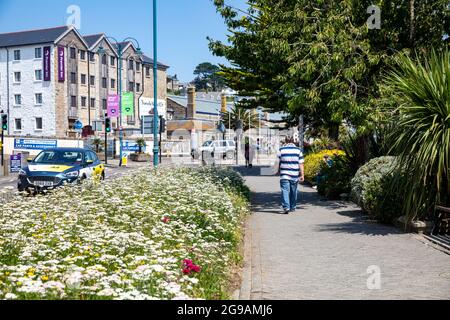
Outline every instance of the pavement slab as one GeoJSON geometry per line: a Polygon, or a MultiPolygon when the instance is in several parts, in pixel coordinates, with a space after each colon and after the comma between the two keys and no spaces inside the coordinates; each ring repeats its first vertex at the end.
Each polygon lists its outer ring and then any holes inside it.
{"type": "Polygon", "coordinates": [[[252,192],[252,214],[247,222],[247,228],[244,279],[240,299],[271,300],[313,300],[418,299],[450,299],[450,255],[418,240],[415,234],[404,233],[398,229],[371,221],[352,203],[341,201],[328,201],[321,198],[314,189],[304,186],[300,187],[300,207],[298,211],[289,215],[280,215],[280,201],[279,178],[274,176],[261,176],[259,168],[249,169],[238,169],[244,176],[252,192]]]}

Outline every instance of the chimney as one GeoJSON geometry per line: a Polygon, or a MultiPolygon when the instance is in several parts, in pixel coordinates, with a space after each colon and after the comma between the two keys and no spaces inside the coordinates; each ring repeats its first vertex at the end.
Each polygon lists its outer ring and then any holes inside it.
{"type": "Polygon", "coordinates": [[[226,113],[227,111],[227,98],[226,94],[223,93],[221,96],[221,111],[222,113],[226,113]]]}
{"type": "Polygon", "coordinates": [[[188,119],[192,119],[195,118],[196,114],[196,106],[195,102],[196,92],[194,87],[189,87],[187,91],[188,100],[187,107],[187,117],[188,119]]]}

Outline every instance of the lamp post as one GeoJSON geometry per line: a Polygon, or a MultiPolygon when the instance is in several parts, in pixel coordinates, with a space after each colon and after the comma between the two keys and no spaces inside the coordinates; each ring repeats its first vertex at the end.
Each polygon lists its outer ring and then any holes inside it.
{"type": "Polygon", "coordinates": [[[154,126],[153,130],[154,138],[154,146],[153,150],[154,158],[154,167],[157,167],[159,164],[159,147],[157,143],[158,139],[158,129],[159,121],[158,110],[157,105],[158,107],[158,95],[157,82],[158,78],[157,71],[158,71],[157,64],[157,0],[153,0],[153,38],[154,60],[153,70],[154,76],[154,126]]]}
{"type": "MultiPolygon", "coordinates": [[[[123,65],[122,61],[123,49],[122,44],[131,41],[135,41],[137,45],[136,54],[141,57],[142,53],[140,48],[139,43],[136,39],[129,37],[125,39],[121,42],[117,41],[114,37],[106,37],[115,44],[117,48],[118,60],[118,83],[119,105],[119,126],[120,156],[119,166],[122,166],[123,154],[123,140],[124,136],[123,132],[122,115],[122,69],[123,65]]],[[[101,46],[98,50],[98,55],[102,55],[106,53],[105,49],[101,46]]]]}

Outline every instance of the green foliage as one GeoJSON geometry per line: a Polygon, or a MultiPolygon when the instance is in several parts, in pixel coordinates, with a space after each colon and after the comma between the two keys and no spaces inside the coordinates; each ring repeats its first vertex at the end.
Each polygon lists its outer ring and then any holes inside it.
{"type": "Polygon", "coordinates": [[[312,184],[316,185],[316,178],[321,168],[321,164],[324,162],[323,157],[326,155],[332,156],[336,154],[342,156],[343,152],[339,150],[324,150],[319,152],[310,154],[305,157],[305,180],[312,184]]]}
{"type": "Polygon", "coordinates": [[[142,149],[147,146],[147,144],[144,138],[139,138],[135,140],[136,144],[139,148],[139,153],[142,153],[142,149]]]}
{"type": "Polygon", "coordinates": [[[224,0],[214,0],[217,9],[224,19],[230,33],[227,43],[210,40],[210,48],[215,55],[224,57],[231,62],[232,67],[221,65],[221,74],[228,86],[237,91],[243,96],[250,96],[256,98],[242,101],[243,106],[253,108],[262,105],[270,110],[288,112],[291,121],[301,114],[305,115],[305,123],[314,127],[332,128],[344,121],[357,128],[358,134],[370,133],[384,111],[379,100],[381,79],[384,71],[390,68],[395,57],[412,49],[426,52],[431,46],[444,47],[448,41],[441,40],[449,29],[450,13],[447,0],[415,1],[415,16],[410,18],[409,1],[395,0],[390,1],[354,0],[327,1],[291,0],[249,0],[247,12],[240,12],[226,5],[224,0]],[[382,30],[368,30],[367,25],[367,8],[372,4],[379,5],[382,13],[382,30]]]}
{"type": "Polygon", "coordinates": [[[394,219],[402,216],[402,198],[403,194],[401,189],[391,192],[389,187],[394,179],[399,179],[403,176],[397,168],[396,157],[381,157],[372,160],[360,168],[351,182],[351,199],[357,204],[366,212],[374,218],[381,222],[388,223],[392,223],[394,219]]]}
{"type": "Polygon", "coordinates": [[[319,194],[324,196],[330,199],[338,199],[341,194],[346,194],[350,193],[351,185],[351,179],[353,178],[353,174],[349,168],[347,160],[345,155],[338,155],[332,157],[333,165],[329,166],[324,163],[321,164],[321,174],[325,177],[318,183],[318,190],[319,194]]]}
{"type": "Polygon", "coordinates": [[[257,128],[259,124],[258,114],[252,111],[246,110],[244,108],[237,105],[234,105],[231,109],[221,115],[222,121],[227,129],[231,129],[236,130],[236,124],[237,120],[242,120],[243,130],[246,131],[250,128],[257,128]]]}
{"type": "Polygon", "coordinates": [[[218,91],[223,89],[224,85],[224,81],[218,73],[220,69],[217,65],[214,65],[208,62],[200,63],[195,69],[193,74],[196,75],[194,82],[197,91],[205,90],[209,90],[218,91]]]}
{"type": "MultiPolygon", "coordinates": [[[[436,204],[450,206],[450,173],[449,168],[450,158],[450,54],[447,50],[441,53],[432,53],[430,57],[423,62],[418,62],[406,56],[400,56],[397,62],[399,66],[386,77],[386,85],[390,87],[390,98],[396,101],[400,107],[396,110],[395,129],[391,135],[392,151],[399,156],[399,166],[404,168],[404,176],[406,180],[405,211],[409,218],[422,217],[431,211],[436,204]]],[[[392,184],[393,191],[403,184],[403,180],[397,179],[392,184]]]]}

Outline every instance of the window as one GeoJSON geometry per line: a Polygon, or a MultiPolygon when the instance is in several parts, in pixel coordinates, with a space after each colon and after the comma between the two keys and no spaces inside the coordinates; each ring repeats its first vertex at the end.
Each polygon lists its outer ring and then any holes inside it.
{"type": "Polygon", "coordinates": [[[42,70],[35,70],[35,80],[38,81],[42,81],[42,70]]]}
{"type": "Polygon", "coordinates": [[[102,88],[108,89],[107,88],[107,78],[102,78],[102,88]]]}
{"type": "Polygon", "coordinates": [[[116,80],[115,79],[111,79],[111,89],[114,89],[116,85],[116,80]]]}
{"type": "Polygon", "coordinates": [[[95,98],[91,98],[90,101],[90,107],[91,109],[95,109],[95,103],[96,99],[95,98]]]}
{"type": "Polygon", "coordinates": [[[81,84],[86,85],[86,74],[81,74],[81,84]]]}
{"type": "Polygon", "coordinates": [[[110,59],[110,64],[111,66],[115,66],[115,57],[111,56],[110,59]]]}
{"type": "Polygon", "coordinates": [[[77,77],[76,73],[72,72],[71,75],[71,82],[72,84],[76,84],[77,82],[77,77]]]}
{"type": "Polygon", "coordinates": [[[38,130],[42,130],[43,128],[43,119],[39,117],[40,118],[35,118],[35,129],[38,130]]]}
{"type": "Polygon", "coordinates": [[[102,63],[103,65],[107,65],[107,55],[106,54],[102,56],[102,63]]]}
{"type": "Polygon", "coordinates": [[[91,86],[95,86],[95,76],[90,76],[90,84],[91,86]]]}
{"type": "Polygon", "coordinates": [[[42,93],[36,93],[35,96],[35,103],[36,105],[40,105],[43,104],[43,100],[42,93]]]}
{"type": "Polygon", "coordinates": [[[130,92],[134,92],[134,82],[129,82],[129,90],[130,92]]]}
{"type": "Polygon", "coordinates": [[[102,102],[102,106],[103,110],[106,110],[107,108],[107,99],[103,99],[102,102]]]}
{"type": "Polygon", "coordinates": [[[14,82],[16,83],[20,83],[21,81],[21,72],[14,72],[14,82]]]}
{"type": "Polygon", "coordinates": [[[75,96],[70,96],[70,107],[75,108],[77,107],[77,97],[75,96]]]}
{"type": "Polygon", "coordinates": [[[21,51],[19,50],[15,50],[14,53],[14,60],[16,61],[20,61],[21,59],[21,51]]]}
{"type": "Polygon", "coordinates": [[[136,92],[140,92],[141,91],[141,87],[140,83],[137,83],[136,86],[136,92]]]}
{"type": "Polygon", "coordinates": [[[150,77],[150,67],[146,67],[145,70],[146,68],[146,77],[150,77]]]}
{"type": "Polygon", "coordinates": [[[91,52],[90,52],[89,56],[90,54],[90,60],[91,62],[95,62],[95,54],[91,52]]]}
{"type": "Polygon", "coordinates": [[[35,48],[35,58],[38,59],[42,58],[42,48],[38,47],[40,48],[35,48]]]}
{"type": "Polygon", "coordinates": [[[22,98],[20,94],[16,94],[15,97],[15,105],[20,106],[22,103],[22,98]]]}
{"type": "Polygon", "coordinates": [[[140,63],[136,62],[136,71],[140,71],[140,63]]]}
{"type": "Polygon", "coordinates": [[[127,69],[131,70],[134,70],[134,61],[133,60],[129,60],[129,68],[127,69]]]}
{"type": "Polygon", "coordinates": [[[80,59],[82,60],[86,60],[86,51],[82,50],[80,50],[80,59]]]}
{"type": "Polygon", "coordinates": [[[86,108],[87,104],[86,105],[87,101],[87,98],[85,97],[81,97],[81,107],[86,108]]]}
{"type": "Polygon", "coordinates": [[[21,131],[22,129],[22,119],[18,118],[16,118],[15,121],[15,131],[21,131]]]}
{"type": "Polygon", "coordinates": [[[70,50],[70,58],[72,59],[76,59],[76,48],[71,47],[70,50]]]}

